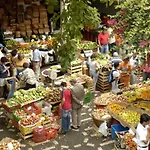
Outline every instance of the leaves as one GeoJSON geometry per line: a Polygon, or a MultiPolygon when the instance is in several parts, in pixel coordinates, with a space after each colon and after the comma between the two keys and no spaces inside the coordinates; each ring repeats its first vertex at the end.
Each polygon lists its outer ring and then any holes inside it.
{"type": "Polygon", "coordinates": [[[92,8],[90,5],[90,1],[86,0],[65,0],[64,3],[66,7],[64,8],[62,13],[60,16],[61,20],[61,24],[62,32],[58,33],[56,36],[56,41],[53,43],[55,52],[59,56],[59,60],[62,66],[62,68],[66,69],[68,68],[70,63],[74,58],[76,56],[77,46],[77,41],[80,41],[82,38],[81,30],[83,30],[85,26],[91,27],[96,26],[94,27],[98,26],[98,25],[100,21],[100,17],[98,12],[96,8],[92,8]]]}

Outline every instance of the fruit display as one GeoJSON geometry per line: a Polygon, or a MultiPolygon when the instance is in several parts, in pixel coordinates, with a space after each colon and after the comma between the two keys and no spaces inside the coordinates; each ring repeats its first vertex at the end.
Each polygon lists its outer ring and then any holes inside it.
{"type": "Polygon", "coordinates": [[[110,67],[109,66],[109,62],[110,56],[109,55],[101,54],[102,53],[98,54],[96,59],[100,66],[110,67]]]}
{"type": "Polygon", "coordinates": [[[33,115],[27,116],[27,117],[20,120],[20,124],[23,126],[31,126],[35,124],[40,121],[40,117],[37,115],[31,114],[33,115]]]}
{"type": "Polygon", "coordinates": [[[123,94],[126,98],[127,96],[127,100],[128,102],[132,102],[136,101],[138,93],[135,91],[125,91],[127,92],[123,92],[123,94]]]}
{"type": "Polygon", "coordinates": [[[102,120],[105,119],[103,120],[108,119],[112,117],[108,114],[108,113],[106,109],[94,109],[92,113],[92,116],[97,120],[102,120]]]}
{"type": "Polygon", "coordinates": [[[14,115],[18,118],[23,119],[21,118],[26,118],[27,117],[27,113],[22,109],[17,109],[14,113],[14,115]]]}
{"type": "Polygon", "coordinates": [[[35,100],[44,98],[46,94],[46,89],[42,87],[37,87],[39,88],[35,88],[28,90],[22,90],[22,89],[15,92],[13,97],[11,99],[7,100],[6,104],[7,104],[8,107],[12,107],[21,104],[19,105],[24,105],[24,104],[33,102],[35,100]]]}
{"type": "Polygon", "coordinates": [[[124,110],[125,109],[127,108],[124,106],[122,106],[118,104],[112,103],[113,104],[109,104],[108,107],[111,111],[117,113],[118,115],[119,112],[124,110]]]}
{"type": "Polygon", "coordinates": [[[11,150],[9,149],[13,150],[11,149],[16,150],[21,150],[21,144],[16,140],[9,138],[4,138],[4,140],[3,138],[1,142],[0,140],[0,150],[11,150]]]}
{"type": "Polygon", "coordinates": [[[147,87],[143,87],[136,90],[138,93],[137,98],[139,99],[150,100],[150,86],[145,86],[147,87]]]}
{"type": "Polygon", "coordinates": [[[147,111],[149,114],[150,112],[150,103],[145,101],[138,101],[132,104],[132,105],[137,108],[147,111]]]}
{"type": "Polygon", "coordinates": [[[125,143],[128,149],[131,150],[137,150],[137,144],[133,141],[133,137],[134,138],[136,137],[130,134],[126,134],[124,138],[125,143]]]}
{"type": "Polygon", "coordinates": [[[126,109],[124,110],[119,112],[118,114],[119,118],[120,118],[129,124],[134,125],[136,126],[140,120],[140,114],[137,112],[130,110],[126,109]]]}
{"type": "Polygon", "coordinates": [[[82,61],[81,63],[81,60],[78,59],[74,61],[71,61],[71,67],[75,67],[81,65],[82,61]]]}
{"type": "Polygon", "coordinates": [[[94,49],[98,47],[98,44],[95,42],[87,41],[89,42],[79,43],[77,45],[77,49],[82,50],[90,50],[94,49]]]}
{"type": "Polygon", "coordinates": [[[49,103],[55,103],[60,102],[60,90],[56,88],[50,88],[46,91],[48,91],[45,98],[45,101],[49,103]]]}

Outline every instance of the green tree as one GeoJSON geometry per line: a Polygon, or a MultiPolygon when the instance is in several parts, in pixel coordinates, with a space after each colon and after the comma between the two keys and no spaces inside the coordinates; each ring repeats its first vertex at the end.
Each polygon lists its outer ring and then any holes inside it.
{"type": "MultiPolygon", "coordinates": [[[[97,26],[100,22],[100,17],[98,12],[97,9],[90,6],[91,3],[90,0],[62,0],[63,5],[65,6],[62,12],[59,17],[60,17],[61,21],[61,27],[62,31],[57,34],[56,35],[56,39],[53,43],[55,52],[59,56],[59,60],[62,66],[62,68],[66,70],[69,66],[70,63],[74,58],[76,54],[77,50],[77,42],[81,40],[82,38],[82,36],[81,31],[85,29],[83,28],[86,26],[92,27],[90,26],[97,26]]],[[[56,15],[54,15],[54,19],[58,18],[58,16],[56,15]]],[[[52,0],[47,0],[50,1],[54,1],[52,0]]]]}

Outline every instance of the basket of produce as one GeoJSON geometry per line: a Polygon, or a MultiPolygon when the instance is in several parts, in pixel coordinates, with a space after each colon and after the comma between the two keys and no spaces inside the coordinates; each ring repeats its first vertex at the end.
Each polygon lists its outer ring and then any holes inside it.
{"type": "Polygon", "coordinates": [[[19,121],[19,129],[23,135],[26,135],[32,133],[34,128],[40,126],[41,126],[41,121],[39,116],[37,115],[30,115],[32,116],[27,116],[27,118],[24,118],[19,121]]]}
{"type": "Polygon", "coordinates": [[[6,137],[7,138],[2,139],[0,142],[0,150],[11,150],[9,149],[14,150],[21,150],[21,144],[16,140],[6,137]]]}
{"type": "Polygon", "coordinates": [[[39,107],[34,103],[27,105],[22,108],[24,109],[26,113],[30,114],[34,113],[35,114],[41,114],[42,113],[42,109],[39,107]]]}
{"type": "Polygon", "coordinates": [[[27,113],[21,108],[19,109],[18,109],[12,112],[12,115],[15,121],[19,122],[22,118],[26,118],[27,117],[27,113]]]}
{"type": "Polygon", "coordinates": [[[59,89],[55,88],[51,88],[50,90],[50,88],[46,91],[48,91],[45,98],[45,101],[51,104],[61,103],[60,102],[60,93],[59,89]]]}
{"type": "Polygon", "coordinates": [[[106,109],[94,109],[93,113],[92,111],[92,116],[94,124],[98,127],[102,124],[100,123],[102,123],[106,120],[109,125],[110,122],[112,117],[110,116],[106,109]]]}

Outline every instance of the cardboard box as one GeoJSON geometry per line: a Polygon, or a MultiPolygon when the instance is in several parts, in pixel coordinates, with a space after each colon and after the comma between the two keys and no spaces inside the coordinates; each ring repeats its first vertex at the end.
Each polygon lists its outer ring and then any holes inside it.
{"type": "Polygon", "coordinates": [[[46,18],[45,17],[47,18],[47,12],[40,12],[40,18],[44,18],[42,17],[46,18]]]}
{"type": "Polygon", "coordinates": [[[39,34],[43,34],[44,33],[44,29],[42,28],[38,30],[39,32],[39,34]]]}
{"type": "Polygon", "coordinates": [[[20,31],[16,31],[15,37],[16,36],[17,37],[21,37],[20,31]]]}
{"type": "Polygon", "coordinates": [[[26,31],[31,29],[31,25],[27,25],[25,26],[26,30],[26,31]]]}
{"type": "Polygon", "coordinates": [[[24,24],[27,25],[31,25],[31,20],[30,19],[28,20],[24,20],[24,24]]]}
{"type": "Polygon", "coordinates": [[[46,5],[40,5],[39,8],[40,12],[43,11],[47,11],[46,7],[44,6],[46,5]]]}
{"type": "Polygon", "coordinates": [[[39,24],[39,18],[32,18],[32,24],[39,24]]]}
{"type": "Polygon", "coordinates": [[[34,11],[33,13],[33,17],[38,18],[39,16],[39,12],[38,11],[34,11]]]}

